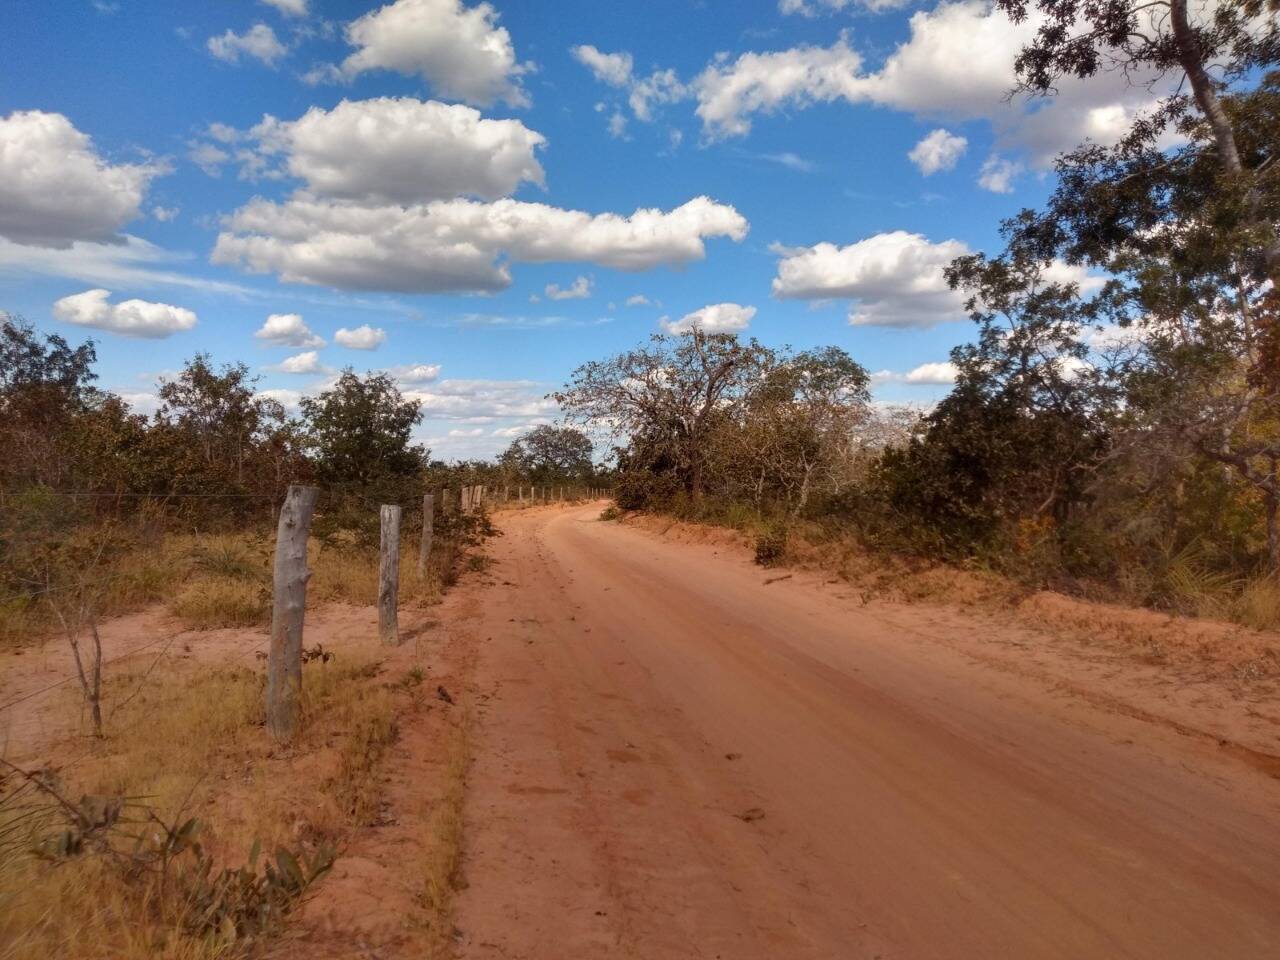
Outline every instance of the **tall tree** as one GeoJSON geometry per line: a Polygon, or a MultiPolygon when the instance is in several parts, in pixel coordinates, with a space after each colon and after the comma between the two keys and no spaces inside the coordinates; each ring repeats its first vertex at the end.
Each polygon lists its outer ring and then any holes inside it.
{"type": "Polygon", "coordinates": [[[421,445],[412,443],[412,431],[422,420],[421,403],[405,398],[390,378],[381,374],[371,374],[362,378],[349,369],[344,370],[332,388],[315,397],[303,398],[301,406],[309,434],[309,443],[319,478],[332,482],[362,485],[394,483],[419,478],[427,463],[428,451],[421,445]]]}
{"type": "Polygon", "coordinates": [[[1044,211],[1025,211],[1006,226],[1010,258],[1048,263],[1056,258],[1106,271],[1111,279],[1096,299],[1096,311],[1121,328],[1130,328],[1141,348],[1125,369],[1124,443],[1142,444],[1161,457],[1202,456],[1229,468],[1261,499],[1266,517],[1268,563],[1280,571],[1280,440],[1275,425],[1280,415],[1280,327],[1275,290],[1280,278],[1280,87],[1280,37],[1275,0],[1226,0],[1198,9],[1185,1],[996,0],[1015,19],[1039,16],[1040,31],[1016,61],[1021,90],[1050,96],[1063,76],[1089,77],[1103,69],[1120,69],[1143,81],[1178,80],[1177,85],[1112,148],[1087,143],[1058,159],[1058,183],[1044,211]]]}
{"type": "Polygon", "coordinates": [[[569,419],[600,428],[632,440],[641,438],[654,457],[667,458],[677,472],[693,501],[702,499],[708,439],[717,418],[731,415],[745,400],[751,383],[772,354],[752,339],[744,343],[731,334],[714,334],[697,330],[676,336],[654,335],[649,344],[601,361],[593,361],[576,368],[569,384],[553,395],[569,419]]]}
{"type": "Polygon", "coordinates": [[[500,463],[518,475],[536,484],[549,483],[560,481],[585,482],[593,473],[592,453],[594,445],[584,432],[578,429],[540,425],[514,441],[501,456],[500,463]]]}

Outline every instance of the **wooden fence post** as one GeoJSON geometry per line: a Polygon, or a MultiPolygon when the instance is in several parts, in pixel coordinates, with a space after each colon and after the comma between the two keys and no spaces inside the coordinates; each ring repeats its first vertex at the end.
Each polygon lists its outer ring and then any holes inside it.
{"type": "Polygon", "coordinates": [[[384,644],[395,645],[399,644],[397,615],[399,564],[399,539],[401,507],[397,505],[382,505],[380,512],[381,532],[379,578],[379,637],[384,644]]]}
{"type": "Polygon", "coordinates": [[[311,575],[307,567],[307,540],[319,490],[314,487],[290,485],[279,516],[274,564],[272,620],[268,658],[268,673],[266,693],[266,726],[271,736],[280,742],[290,739],[296,731],[299,717],[302,673],[301,660],[307,583],[311,575]]]}
{"type": "Polygon", "coordinates": [[[425,494],[423,500],[423,522],[417,570],[419,577],[425,575],[433,539],[434,525],[434,494],[425,494]]]}

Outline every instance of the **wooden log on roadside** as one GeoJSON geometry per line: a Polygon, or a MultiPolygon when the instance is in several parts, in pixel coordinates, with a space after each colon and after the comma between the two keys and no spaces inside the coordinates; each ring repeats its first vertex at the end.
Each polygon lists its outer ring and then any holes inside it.
{"type": "Polygon", "coordinates": [[[382,505],[380,512],[381,530],[379,577],[379,636],[382,644],[399,645],[397,612],[398,602],[399,555],[399,540],[401,509],[399,505],[382,505]]]}
{"type": "Polygon", "coordinates": [[[311,574],[307,566],[307,546],[310,527],[319,491],[316,487],[290,485],[278,519],[273,576],[273,597],[266,694],[266,728],[276,741],[286,741],[293,737],[299,723],[301,700],[303,634],[307,584],[311,574]]]}
{"type": "Polygon", "coordinates": [[[433,540],[434,528],[434,494],[426,494],[423,498],[423,517],[417,571],[419,577],[424,576],[426,571],[433,540]]]}

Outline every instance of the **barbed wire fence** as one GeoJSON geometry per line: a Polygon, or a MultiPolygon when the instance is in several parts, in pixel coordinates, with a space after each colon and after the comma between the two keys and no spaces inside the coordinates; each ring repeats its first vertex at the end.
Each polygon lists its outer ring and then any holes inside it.
{"type": "MultiPolygon", "coordinates": [[[[42,489],[35,495],[68,508],[56,512],[60,519],[90,519],[100,528],[116,526],[136,532],[154,524],[156,539],[179,533],[190,539],[188,554],[195,556],[215,538],[230,532],[257,535],[265,546],[274,534],[270,630],[265,638],[232,657],[236,660],[266,653],[268,672],[267,717],[278,716],[281,722],[267,726],[277,739],[288,739],[296,727],[301,678],[302,641],[306,608],[306,544],[319,541],[321,550],[332,549],[341,531],[355,520],[371,526],[377,517],[379,632],[385,643],[398,644],[397,603],[401,533],[418,537],[417,575],[424,576],[434,543],[487,523],[487,509],[500,506],[579,502],[608,495],[607,489],[583,485],[454,483],[393,503],[369,494],[358,484],[290,485],[272,493],[160,493],[42,489]],[[314,490],[312,511],[305,524],[289,508],[291,494],[300,489],[314,490]],[[301,530],[302,562],[280,568],[282,534],[297,540],[301,530]],[[234,509],[209,509],[209,504],[236,504],[234,509]]],[[[104,591],[139,577],[134,569],[111,569],[106,563],[62,580],[10,577],[0,602],[0,617],[59,603],[78,614],[66,618],[69,639],[86,630],[92,634],[92,646],[85,650],[70,642],[75,670],[11,696],[0,696],[0,730],[7,716],[29,702],[79,682],[86,707],[97,712],[102,707],[101,682],[105,670],[156,651],[129,691],[111,703],[114,712],[136,697],[180,638],[193,634],[191,629],[168,630],[113,653],[104,653],[97,625],[99,613],[112,614],[101,602],[104,591]]],[[[0,510],[12,509],[32,493],[0,490],[0,510]]]]}

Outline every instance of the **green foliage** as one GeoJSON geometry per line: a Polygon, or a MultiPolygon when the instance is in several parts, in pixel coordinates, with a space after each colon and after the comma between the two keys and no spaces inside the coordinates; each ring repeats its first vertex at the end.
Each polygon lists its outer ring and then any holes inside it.
{"type": "Polygon", "coordinates": [[[317,475],[323,481],[378,491],[402,489],[404,482],[418,479],[427,462],[427,450],[411,442],[412,429],[422,421],[421,405],[416,401],[406,400],[390,378],[381,374],[372,374],[362,378],[347,368],[334,386],[316,397],[302,399],[302,410],[308,425],[308,442],[317,475]]]}
{"type": "Polygon", "coordinates": [[[582,431],[572,428],[540,425],[513,442],[501,456],[499,462],[515,479],[531,484],[590,484],[595,473],[592,458],[593,444],[582,431]]]}

